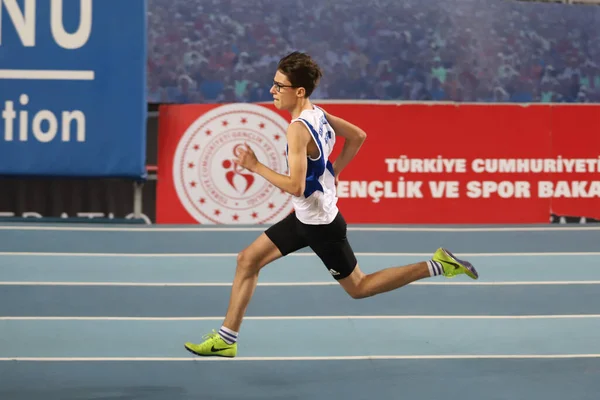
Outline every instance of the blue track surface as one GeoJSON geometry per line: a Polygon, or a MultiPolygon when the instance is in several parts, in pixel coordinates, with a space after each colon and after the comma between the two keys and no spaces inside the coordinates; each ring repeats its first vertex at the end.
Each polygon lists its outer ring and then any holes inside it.
{"type": "Polygon", "coordinates": [[[12,364],[0,363],[0,374],[8,384],[0,386],[0,397],[8,399],[52,400],[109,399],[179,400],[198,399],[250,399],[254,400],[277,399],[399,399],[495,399],[596,400],[598,395],[598,378],[600,367],[597,359],[558,360],[554,359],[530,360],[413,360],[337,361],[293,361],[192,363],[188,362],[118,362],[24,363],[12,364]]]}
{"type": "MultiPolygon", "coordinates": [[[[247,312],[247,316],[350,315],[440,315],[458,312],[465,315],[514,315],[589,314],[600,313],[599,304],[589,299],[600,299],[600,285],[544,285],[533,289],[529,286],[413,286],[358,301],[351,298],[338,286],[258,287],[247,312]]],[[[169,316],[188,317],[224,315],[227,307],[230,287],[166,287],[107,287],[5,286],[0,293],[0,314],[8,316],[74,316],[165,317],[169,316]]]]}
{"type": "Polygon", "coordinates": [[[596,399],[600,389],[600,302],[600,229],[545,226],[532,229],[428,229],[368,230],[354,226],[348,233],[364,272],[425,260],[440,245],[472,261],[480,271],[481,280],[433,278],[417,282],[397,291],[354,301],[334,282],[316,257],[305,252],[278,260],[264,270],[240,333],[239,357],[233,360],[196,358],[183,349],[184,341],[199,341],[202,335],[220,327],[227,305],[236,253],[254,240],[260,230],[204,229],[74,226],[41,227],[12,225],[0,227],[0,399],[287,399],[490,399],[596,399]]]}

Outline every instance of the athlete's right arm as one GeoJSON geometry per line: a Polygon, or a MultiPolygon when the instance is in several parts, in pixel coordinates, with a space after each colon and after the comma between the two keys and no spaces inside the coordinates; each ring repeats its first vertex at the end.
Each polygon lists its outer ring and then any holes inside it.
{"type": "Polygon", "coordinates": [[[327,119],[327,120],[334,130],[337,136],[345,137],[345,142],[341,152],[334,162],[333,167],[336,178],[355,156],[365,140],[367,135],[366,132],[357,126],[343,119],[330,114],[323,110],[327,119]]]}

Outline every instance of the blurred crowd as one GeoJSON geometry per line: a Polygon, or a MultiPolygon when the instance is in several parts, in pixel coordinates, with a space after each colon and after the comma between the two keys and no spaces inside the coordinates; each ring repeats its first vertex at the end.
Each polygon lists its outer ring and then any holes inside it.
{"type": "Polygon", "coordinates": [[[203,0],[148,0],[148,102],[179,103],[255,102],[271,100],[270,89],[278,60],[284,55],[295,50],[309,52],[323,68],[324,76],[320,85],[313,95],[313,99],[365,99],[419,101],[493,102],[600,102],[600,6],[525,3],[507,0],[203,0]]]}

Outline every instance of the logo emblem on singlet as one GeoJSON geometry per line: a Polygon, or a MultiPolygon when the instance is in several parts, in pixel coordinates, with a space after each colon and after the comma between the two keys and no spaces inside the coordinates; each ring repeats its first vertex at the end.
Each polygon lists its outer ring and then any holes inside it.
{"type": "Polygon", "coordinates": [[[173,172],[174,185],[180,201],[190,215],[200,223],[207,224],[260,224],[276,222],[293,210],[291,196],[277,188],[261,177],[242,168],[234,163],[237,150],[246,143],[253,149],[259,161],[279,173],[286,174],[285,137],[288,122],[278,114],[263,106],[241,103],[221,106],[211,110],[201,116],[191,124],[181,138],[174,157],[173,172]]]}

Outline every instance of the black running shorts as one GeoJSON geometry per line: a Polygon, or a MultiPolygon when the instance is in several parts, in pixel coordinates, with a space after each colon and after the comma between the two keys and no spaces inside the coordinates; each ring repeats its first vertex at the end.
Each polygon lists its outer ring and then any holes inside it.
{"type": "Polygon", "coordinates": [[[351,275],[357,264],[357,260],[347,238],[347,224],[340,212],[329,225],[311,225],[300,222],[294,212],[268,229],[264,232],[284,256],[306,247],[310,247],[322,261],[334,279],[339,280],[351,275]]]}

